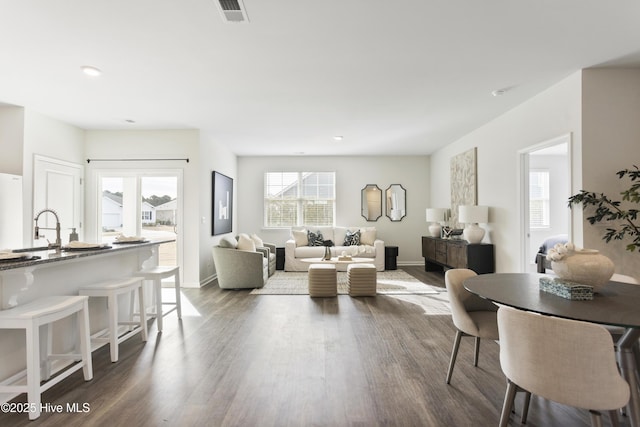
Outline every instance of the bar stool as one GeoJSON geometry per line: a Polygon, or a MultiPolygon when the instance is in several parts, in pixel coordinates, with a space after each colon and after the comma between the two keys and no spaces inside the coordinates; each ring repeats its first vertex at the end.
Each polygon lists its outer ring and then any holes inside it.
{"type": "Polygon", "coordinates": [[[24,329],[26,334],[26,371],[27,385],[0,385],[0,393],[26,393],[29,405],[29,419],[33,420],[39,417],[41,412],[41,394],[82,367],[84,378],[87,382],[93,378],[89,331],[88,296],[52,296],[43,298],[6,310],[0,310],[0,329],[24,329]],[[45,363],[45,381],[41,384],[40,326],[44,324],[48,338],[51,343],[51,324],[56,321],[76,314],[77,322],[78,340],[80,347],[80,353],[58,354],[52,354],[48,345],[45,363]],[[79,362],[72,365],[64,370],[54,378],[49,380],[51,359],[71,359],[79,362]]]}
{"type": "Polygon", "coordinates": [[[147,328],[146,317],[144,313],[144,295],[142,283],[142,279],[135,277],[130,278],[104,282],[92,285],[85,286],[79,289],[79,294],[91,297],[107,297],[108,321],[108,337],[102,337],[104,330],[92,335],[92,342],[110,342],[110,353],[112,362],[117,362],[119,356],[118,345],[140,331],[143,342],[147,341],[147,328]],[[130,294],[130,298],[133,300],[137,291],[138,297],[139,307],[141,314],[138,321],[133,321],[133,312],[130,311],[130,321],[119,321],[118,308],[118,295],[130,294]],[[121,337],[119,334],[119,325],[126,325],[131,327],[121,337]]]}
{"type": "Polygon", "coordinates": [[[181,319],[181,300],[180,287],[179,266],[157,266],[151,268],[142,270],[134,275],[153,282],[153,291],[155,308],[153,312],[146,314],[157,319],[157,324],[158,332],[162,332],[163,328],[163,317],[176,309],[178,318],[181,319]],[[174,276],[174,283],[176,298],[176,302],[162,302],[162,279],[174,276]],[[174,307],[166,311],[163,311],[163,305],[173,305],[174,307]]]}

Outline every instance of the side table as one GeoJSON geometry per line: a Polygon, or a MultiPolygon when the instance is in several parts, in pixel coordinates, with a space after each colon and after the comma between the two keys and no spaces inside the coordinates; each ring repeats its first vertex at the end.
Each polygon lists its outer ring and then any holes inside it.
{"type": "Polygon", "coordinates": [[[398,246],[385,246],[385,270],[397,270],[397,258],[399,251],[398,246]]]}
{"type": "Polygon", "coordinates": [[[284,270],[285,268],[285,248],[283,247],[276,247],[276,270],[284,270]]]}

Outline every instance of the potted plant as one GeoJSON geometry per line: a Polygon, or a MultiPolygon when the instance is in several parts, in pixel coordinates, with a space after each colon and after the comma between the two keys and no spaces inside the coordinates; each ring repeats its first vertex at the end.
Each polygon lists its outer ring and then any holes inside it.
{"type": "MultiPolygon", "coordinates": [[[[591,225],[604,221],[611,221],[614,225],[606,229],[603,239],[608,243],[612,240],[621,240],[626,236],[631,237],[631,243],[626,245],[626,250],[633,252],[637,247],[640,251],[640,232],[639,225],[637,221],[639,212],[638,208],[621,208],[621,201],[613,200],[604,194],[583,190],[569,198],[569,207],[578,204],[582,204],[584,210],[589,206],[596,208],[593,215],[586,217],[591,225]]],[[[638,204],[640,204],[640,169],[634,165],[632,169],[625,169],[617,172],[618,178],[622,179],[626,177],[630,180],[630,187],[626,190],[621,192],[622,197],[622,201],[638,204]]]]}

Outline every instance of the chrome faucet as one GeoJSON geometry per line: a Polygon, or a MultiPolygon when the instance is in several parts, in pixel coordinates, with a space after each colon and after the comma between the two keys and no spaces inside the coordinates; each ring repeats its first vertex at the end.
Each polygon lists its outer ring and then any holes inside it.
{"type": "Polygon", "coordinates": [[[57,253],[61,252],[61,226],[58,215],[54,210],[50,209],[43,209],[36,215],[34,219],[35,223],[35,232],[34,236],[36,241],[41,238],[39,230],[41,229],[50,230],[54,230],[54,228],[38,227],[38,220],[41,214],[48,212],[52,213],[56,220],[56,228],[55,226],[56,234],[56,241],[54,245],[49,242],[48,247],[50,249],[55,248],[57,253]]]}

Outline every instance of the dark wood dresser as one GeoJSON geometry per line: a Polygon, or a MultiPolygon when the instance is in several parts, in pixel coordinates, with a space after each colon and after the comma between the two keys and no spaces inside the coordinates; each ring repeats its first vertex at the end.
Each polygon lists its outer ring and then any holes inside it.
{"type": "Polygon", "coordinates": [[[495,271],[494,250],[494,244],[470,244],[464,240],[442,239],[434,237],[422,236],[422,255],[425,260],[425,271],[441,271],[447,268],[467,268],[472,270],[479,274],[493,273],[495,271]]]}

